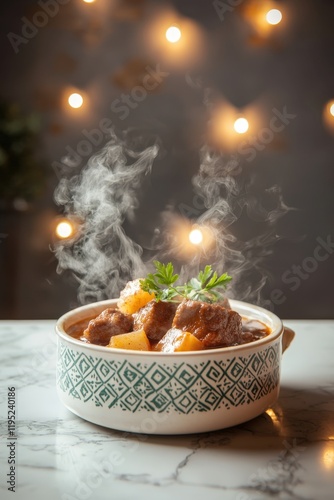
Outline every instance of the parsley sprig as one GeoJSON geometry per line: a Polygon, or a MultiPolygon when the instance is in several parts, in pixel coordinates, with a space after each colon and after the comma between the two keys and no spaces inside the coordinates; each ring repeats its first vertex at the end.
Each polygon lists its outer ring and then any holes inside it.
{"type": "Polygon", "coordinates": [[[153,273],[149,273],[145,279],[140,280],[140,285],[143,290],[154,294],[157,301],[177,301],[182,297],[188,299],[202,301],[211,303],[216,302],[222,298],[226,287],[232,278],[226,273],[219,276],[212,269],[211,265],[205,266],[204,270],[200,271],[197,277],[191,279],[183,285],[174,285],[179,278],[179,274],[174,274],[174,269],[172,263],[164,264],[158,261],[153,261],[157,272],[153,273]]]}

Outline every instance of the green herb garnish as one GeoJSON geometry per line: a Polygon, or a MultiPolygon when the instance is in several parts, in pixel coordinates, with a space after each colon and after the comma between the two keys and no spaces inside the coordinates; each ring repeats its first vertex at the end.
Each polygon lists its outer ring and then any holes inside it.
{"type": "Polygon", "coordinates": [[[145,279],[140,280],[140,285],[142,290],[155,294],[156,301],[173,301],[177,302],[177,298],[183,297],[184,298],[212,303],[222,299],[226,287],[232,278],[226,273],[219,276],[212,269],[211,265],[205,266],[204,270],[199,272],[198,276],[189,280],[185,285],[174,285],[179,278],[179,274],[174,274],[174,269],[172,263],[164,264],[158,261],[153,261],[157,272],[153,273],[149,273],[145,279]]]}

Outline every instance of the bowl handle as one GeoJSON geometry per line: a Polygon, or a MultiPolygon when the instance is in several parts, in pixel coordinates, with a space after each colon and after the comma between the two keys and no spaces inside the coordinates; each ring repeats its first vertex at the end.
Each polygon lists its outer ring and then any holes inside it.
{"type": "Polygon", "coordinates": [[[291,329],[285,326],[284,325],[284,330],[282,340],[282,352],[284,353],[287,348],[288,348],[295,336],[295,332],[291,329]]]}

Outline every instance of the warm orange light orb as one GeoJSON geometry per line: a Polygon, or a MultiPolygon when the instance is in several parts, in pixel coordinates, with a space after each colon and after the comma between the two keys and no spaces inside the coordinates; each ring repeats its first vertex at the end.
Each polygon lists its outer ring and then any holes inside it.
{"type": "Polygon", "coordinates": [[[77,93],[73,93],[69,96],[68,101],[69,105],[73,108],[80,108],[83,104],[83,98],[81,94],[77,93]]]}
{"type": "Polygon", "coordinates": [[[332,440],[332,437],[330,435],[329,440],[323,452],[322,457],[322,461],[325,468],[325,469],[334,471],[334,444],[332,440]]]}
{"type": "Polygon", "coordinates": [[[247,119],[243,117],[239,118],[234,122],[234,130],[239,134],[243,134],[247,132],[249,128],[249,124],[247,119]]]}
{"type": "Polygon", "coordinates": [[[172,26],[168,28],[166,32],[166,38],[168,42],[173,43],[177,43],[181,38],[181,31],[178,27],[174,26],[172,26]]]}
{"type": "Polygon", "coordinates": [[[194,245],[198,245],[202,243],[203,239],[203,235],[200,229],[192,229],[189,234],[189,241],[194,245]]]}
{"type": "Polygon", "coordinates": [[[268,11],[266,15],[266,22],[267,20],[268,24],[275,25],[279,24],[281,22],[282,18],[282,14],[280,10],[276,9],[272,9],[268,11]]]}
{"type": "Polygon", "coordinates": [[[330,115],[334,117],[334,102],[330,102],[332,103],[329,103],[329,111],[330,115]]]}
{"type": "Polygon", "coordinates": [[[326,127],[331,134],[334,134],[334,99],[329,100],[324,106],[322,115],[324,123],[326,127]]]}
{"type": "Polygon", "coordinates": [[[61,239],[65,239],[71,237],[74,231],[74,229],[72,225],[69,221],[62,221],[57,224],[56,229],[55,231],[57,236],[61,239]]]}
{"type": "Polygon", "coordinates": [[[94,0],[82,0],[86,3],[93,3],[96,1],[94,0]]]}

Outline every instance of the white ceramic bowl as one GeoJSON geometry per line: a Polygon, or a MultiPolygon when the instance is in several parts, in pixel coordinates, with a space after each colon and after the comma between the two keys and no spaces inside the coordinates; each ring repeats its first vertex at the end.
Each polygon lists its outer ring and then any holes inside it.
{"type": "Polygon", "coordinates": [[[151,434],[182,434],[212,431],[236,425],[258,416],[275,402],[279,393],[282,341],[289,344],[294,334],[288,329],[284,329],[282,322],[276,315],[264,309],[247,303],[230,300],[231,307],[243,316],[259,320],[270,327],[271,333],[264,338],[244,345],[200,351],[171,353],[132,351],[87,344],[70,336],[66,333],[71,325],[81,320],[96,316],[105,308],[115,306],[118,300],[108,300],[80,307],[65,314],[57,321],[56,332],[58,340],[57,388],[60,399],[69,410],[88,421],[117,430],[151,434]]]}

